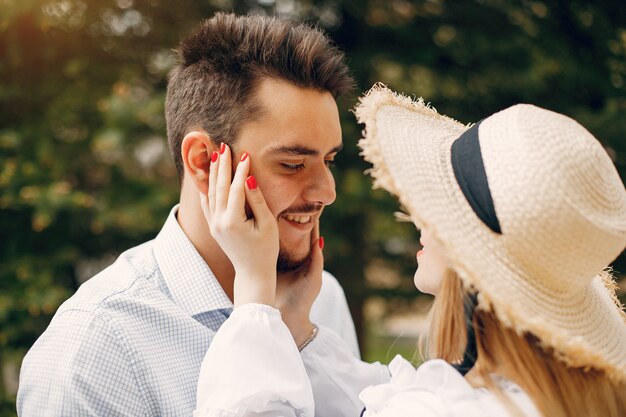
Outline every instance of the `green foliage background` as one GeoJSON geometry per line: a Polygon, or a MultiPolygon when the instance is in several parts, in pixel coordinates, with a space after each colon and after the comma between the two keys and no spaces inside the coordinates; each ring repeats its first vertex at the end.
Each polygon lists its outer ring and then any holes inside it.
{"type": "MultiPolygon", "coordinates": [[[[9,369],[18,367],[24,353],[45,328],[57,308],[83,281],[126,248],[154,237],[178,196],[178,181],[166,146],[163,104],[167,73],[174,63],[171,48],[199,22],[217,10],[278,14],[306,19],[326,28],[334,40],[346,51],[361,93],[379,80],[399,91],[423,97],[441,111],[467,124],[517,102],[529,102],[576,118],[603,142],[621,174],[626,179],[626,10],[621,1],[391,0],[183,0],[172,2],[161,0],[0,0],[0,377],[0,415],[14,415],[14,396],[9,369]]],[[[325,213],[322,232],[326,238],[326,267],[339,277],[347,292],[357,326],[362,330],[363,301],[374,296],[388,301],[385,308],[390,311],[409,307],[417,295],[411,281],[417,237],[412,226],[394,222],[395,201],[381,191],[373,191],[355,144],[361,133],[350,112],[356,97],[340,101],[345,145],[336,168],[338,199],[325,213]]],[[[624,255],[615,264],[616,271],[626,271],[624,255]]]]}

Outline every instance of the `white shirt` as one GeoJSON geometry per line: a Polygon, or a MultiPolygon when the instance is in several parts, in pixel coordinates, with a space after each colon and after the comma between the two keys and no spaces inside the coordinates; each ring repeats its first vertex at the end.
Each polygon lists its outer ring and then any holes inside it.
{"type": "MultiPolygon", "coordinates": [[[[312,417],[322,408],[327,411],[330,406],[336,410],[335,416],[357,416],[365,406],[365,417],[492,417],[509,416],[508,411],[490,391],[482,388],[474,388],[451,366],[443,360],[434,360],[423,363],[417,370],[399,355],[387,367],[378,363],[370,364],[356,360],[344,342],[329,329],[321,327],[318,335],[300,355],[287,328],[282,321],[278,310],[266,305],[248,304],[237,308],[217,333],[203,361],[199,379],[195,417],[293,416],[312,417]],[[215,380],[211,375],[229,375],[226,379],[215,380]],[[312,385],[316,387],[314,395],[312,385]]],[[[527,417],[540,417],[539,413],[529,397],[514,383],[499,378],[499,385],[527,417]]]]}

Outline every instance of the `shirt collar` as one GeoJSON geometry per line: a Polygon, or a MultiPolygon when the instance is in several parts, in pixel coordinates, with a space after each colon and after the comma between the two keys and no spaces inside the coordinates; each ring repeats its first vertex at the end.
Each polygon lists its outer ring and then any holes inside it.
{"type": "Polygon", "coordinates": [[[172,208],[164,225],[154,241],[154,255],[165,282],[169,289],[175,303],[181,307],[192,316],[219,309],[232,309],[233,305],[214,275],[180,226],[176,217],[179,205],[172,208]]]}

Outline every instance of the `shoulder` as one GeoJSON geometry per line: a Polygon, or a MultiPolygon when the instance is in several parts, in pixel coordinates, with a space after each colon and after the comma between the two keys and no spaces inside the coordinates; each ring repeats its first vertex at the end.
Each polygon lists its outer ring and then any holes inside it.
{"type": "Polygon", "coordinates": [[[133,325],[133,320],[141,320],[142,311],[155,303],[157,299],[167,299],[153,280],[156,270],[150,261],[150,245],[143,244],[121,254],[114,263],[84,283],[77,292],[59,307],[48,327],[29,351],[30,358],[40,357],[41,361],[56,361],[58,357],[55,352],[67,361],[72,361],[80,357],[80,352],[111,350],[120,349],[125,328],[133,325]]]}
{"type": "Polygon", "coordinates": [[[322,273],[322,286],[318,298],[327,298],[332,299],[341,298],[345,298],[345,294],[343,289],[336,277],[329,272],[324,270],[322,273]]]}
{"type": "Polygon", "coordinates": [[[347,311],[347,300],[343,289],[336,278],[327,271],[323,271],[322,276],[322,285],[319,293],[312,307],[312,314],[335,315],[340,313],[343,314],[347,311]]]}
{"type": "Polygon", "coordinates": [[[95,312],[105,306],[112,300],[122,298],[126,296],[131,297],[139,293],[140,287],[157,288],[157,284],[152,279],[157,271],[157,265],[152,252],[151,242],[147,242],[124,252],[113,263],[81,285],[77,292],[60,306],[54,318],[63,315],[69,311],[95,312]]]}
{"type": "Polygon", "coordinates": [[[120,398],[128,398],[129,408],[133,402],[141,409],[143,402],[135,389],[135,378],[127,348],[121,343],[117,333],[109,322],[98,315],[90,314],[77,310],[68,310],[60,320],[54,320],[29,351],[23,361],[20,373],[20,383],[18,393],[18,409],[22,410],[22,415],[39,415],[45,409],[52,415],[64,415],[69,409],[81,415],[83,405],[100,406],[106,403],[107,392],[114,393],[120,398]]]}
{"type": "MultiPolygon", "coordinates": [[[[110,398],[127,398],[129,407],[143,407],[143,401],[137,389],[133,352],[128,336],[137,322],[143,320],[141,316],[144,306],[155,305],[153,301],[159,294],[158,286],[152,282],[156,272],[155,263],[151,261],[151,245],[146,243],[122,253],[114,263],[84,283],[57,311],[49,325],[28,352],[23,361],[20,374],[19,403],[23,410],[41,410],[50,407],[53,414],[57,403],[65,410],[79,410],[82,403],[95,407],[108,407],[110,398]]],[[[27,411],[23,415],[34,415],[27,411]]]]}
{"type": "Polygon", "coordinates": [[[321,290],[312,307],[310,315],[311,320],[334,331],[347,343],[355,357],[360,358],[359,348],[354,325],[345,294],[342,287],[334,276],[326,271],[323,271],[321,290]]]}

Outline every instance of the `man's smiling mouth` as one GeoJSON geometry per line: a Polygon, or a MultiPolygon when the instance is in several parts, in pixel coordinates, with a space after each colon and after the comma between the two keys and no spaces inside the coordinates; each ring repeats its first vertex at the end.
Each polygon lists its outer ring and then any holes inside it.
{"type": "Polygon", "coordinates": [[[288,214],[287,215],[283,215],[282,217],[291,222],[302,224],[305,224],[310,222],[313,216],[307,215],[302,216],[298,215],[288,214]]]}

